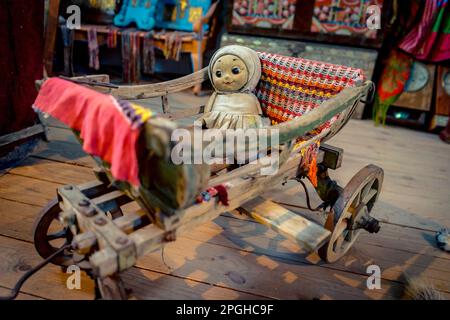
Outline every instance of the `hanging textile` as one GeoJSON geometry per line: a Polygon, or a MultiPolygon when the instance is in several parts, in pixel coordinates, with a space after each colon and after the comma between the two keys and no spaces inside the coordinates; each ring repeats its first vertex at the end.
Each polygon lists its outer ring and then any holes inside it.
{"type": "Polygon", "coordinates": [[[73,75],[73,67],[72,63],[73,55],[73,48],[74,34],[73,30],[69,28],[64,24],[60,26],[64,49],[64,73],[68,75],[73,75]]]}
{"type": "Polygon", "coordinates": [[[437,62],[450,59],[450,10],[448,0],[426,0],[425,7],[420,23],[414,27],[412,31],[401,41],[399,48],[413,55],[419,60],[424,60],[432,62],[437,62]]]}
{"type": "Polygon", "coordinates": [[[143,72],[147,74],[153,74],[155,70],[155,54],[154,39],[154,35],[153,31],[151,31],[144,34],[143,39],[143,72]]]}
{"type": "Polygon", "coordinates": [[[171,59],[177,61],[179,61],[181,55],[182,39],[182,35],[180,32],[174,31],[172,32],[165,32],[166,37],[165,38],[165,43],[164,50],[163,52],[166,59],[171,59]]]}
{"type": "Polygon", "coordinates": [[[83,150],[92,155],[97,156],[111,165],[111,173],[116,180],[125,181],[135,186],[140,186],[138,159],[136,149],[139,136],[145,122],[154,115],[152,111],[130,102],[118,100],[110,95],[103,94],[77,84],[57,78],[49,78],[43,85],[33,105],[37,109],[54,117],[75,130],[80,132],[80,136],[83,142],[83,150]]]}
{"type": "Polygon", "coordinates": [[[409,78],[413,61],[412,57],[398,50],[393,50],[389,56],[387,64],[382,73],[378,86],[373,109],[373,118],[377,126],[380,123],[385,124],[386,117],[389,106],[395,103],[404,90],[404,88],[409,78]]]}
{"type": "Polygon", "coordinates": [[[99,62],[99,47],[97,37],[97,31],[95,27],[90,27],[87,34],[88,38],[89,60],[89,67],[94,69],[98,71],[100,67],[99,62]]]}
{"type": "Polygon", "coordinates": [[[116,48],[117,46],[117,37],[118,29],[114,27],[111,27],[108,32],[107,39],[107,47],[110,48],[116,48]]]}
{"type": "Polygon", "coordinates": [[[128,30],[122,30],[122,49],[123,71],[123,81],[129,83],[135,83],[139,81],[140,71],[140,32],[139,32],[132,29],[128,30]]]}

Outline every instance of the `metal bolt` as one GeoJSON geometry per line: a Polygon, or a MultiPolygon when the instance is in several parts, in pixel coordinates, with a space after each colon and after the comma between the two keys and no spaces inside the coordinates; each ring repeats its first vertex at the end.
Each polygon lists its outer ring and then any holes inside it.
{"type": "Polygon", "coordinates": [[[97,213],[95,209],[91,207],[82,207],[84,208],[80,208],[82,209],[80,210],[83,215],[87,217],[91,217],[95,215],[97,213]]]}
{"type": "Polygon", "coordinates": [[[128,243],[128,239],[125,237],[120,237],[116,239],[116,243],[122,245],[124,245],[128,243]]]}
{"type": "Polygon", "coordinates": [[[89,206],[89,201],[85,199],[81,200],[78,204],[80,206],[84,207],[89,206]]]}
{"type": "Polygon", "coordinates": [[[104,218],[102,217],[98,217],[100,218],[95,219],[94,223],[100,226],[104,226],[103,225],[107,224],[107,220],[104,218]]]}

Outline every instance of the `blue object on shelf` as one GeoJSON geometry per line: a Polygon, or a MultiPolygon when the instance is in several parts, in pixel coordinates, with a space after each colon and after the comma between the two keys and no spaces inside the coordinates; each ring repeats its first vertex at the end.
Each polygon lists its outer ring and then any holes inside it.
{"type": "MultiPolygon", "coordinates": [[[[183,31],[192,32],[193,30],[194,23],[207,13],[211,5],[212,1],[210,0],[162,0],[157,3],[156,27],[164,29],[171,29],[179,31],[183,31]]],[[[204,25],[204,31],[208,31],[208,25],[204,25]]]]}
{"type": "Polygon", "coordinates": [[[154,28],[155,24],[155,12],[157,5],[159,1],[155,0],[124,0],[120,11],[114,18],[114,25],[121,27],[126,27],[134,22],[138,29],[144,30],[148,31],[154,28]]]}

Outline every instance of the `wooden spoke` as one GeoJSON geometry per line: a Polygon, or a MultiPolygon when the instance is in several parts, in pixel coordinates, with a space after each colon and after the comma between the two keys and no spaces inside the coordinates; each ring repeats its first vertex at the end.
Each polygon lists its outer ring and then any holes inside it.
{"type": "Polygon", "coordinates": [[[64,229],[57,232],[53,233],[47,235],[47,241],[52,241],[58,239],[66,239],[67,235],[68,231],[69,232],[67,228],[64,228],[64,229]]]}
{"type": "Polygon", "coordinates": [[[378,194],[378,190],[374,189],[370,189],[370,190],[364,197],[362,201],[364,204],[368,204],[370,200],[371,200],[378,194]]]}

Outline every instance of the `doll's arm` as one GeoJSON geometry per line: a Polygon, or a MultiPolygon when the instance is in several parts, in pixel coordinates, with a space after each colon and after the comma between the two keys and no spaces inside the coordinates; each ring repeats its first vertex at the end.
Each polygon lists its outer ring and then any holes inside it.
{"type": "Polygon", "coordinates": [[[211,110],[214,104],[217,94],[218,93],[214,92],[213,93],[209,99],[206,105],[205,106],[204,113],[211,112],[211,110]]]}

